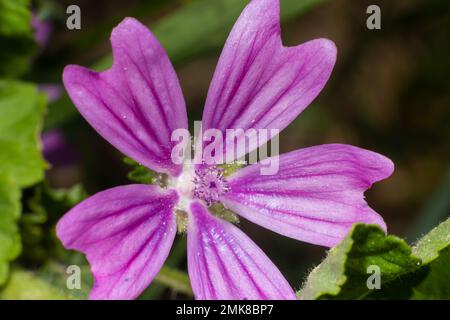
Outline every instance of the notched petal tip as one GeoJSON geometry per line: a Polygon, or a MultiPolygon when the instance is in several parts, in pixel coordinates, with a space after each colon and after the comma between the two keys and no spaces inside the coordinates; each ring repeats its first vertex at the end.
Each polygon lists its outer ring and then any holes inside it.
{"type": "Polygon", "coordinates": [[[388,228],[386,223],[382,217],[378,213],[374,212],[374,214],[364,223],[368,224],[372,224],[377,225],[385,232],[386,235],[388,232],[388,228]]]}
{"type": "Polygon", "coordinates": [[[386,224],[381,216],[367,205],[363,193],[376,182],[387,178],[393,171],[393,164],[391,160],[377,153],[356,147],[342,144],[328,144],[298,150],[279,156],[279,172],[272,176],[260,176],[260,165],[256,164],[240,170],[229,178],[231,190],[220,199],[231,210],[253,222],[279,233],[299,240],[330,247],[339,243],[354,223],[376,224],[386,231],[386,224]]]}
{"type": "Polygon", "coordinates": [[[379,179],[382,180],[389,178],[394,172],[395,170],[395,165],[393,161],[384,155],[378,154],[378,155],[380,158],[380,163],[384,164],[383,165],[383,168],[382,173],[383,171],[383,176],[379,179]]]}
{"type": "Polygon", "coordinates": [[[88,87],[93,85],[92,80],[99,76],[99,73],[95,71],[82,66],[76,65],[67,65],[63,70],[63,74],[62,78],[64,86],[67,92],[73,101],[75,100],[74,94],[79,93],[79,92],[74,89],[78,87],[81,89],[84,87],[88,87]]]}
{"type": "Polygon", "coordinates": [[[93,72],[93,71],[84,67],[77,65],[68,65],[64,67],[63,72],[63,82],[65,86],[66,86],[75,82],[80,79],[81,74],[84,72],[93,72]]]}
{"type": "Polygon", "coordinates": [[[285,49],[300,53],[300,52],[304,53],[300,56],[305,56],[313,62],[315,62],[315,68],[319,68],[323,70],[322,73],[323,77],[319,79],[323,82],[322,89],[330,77],[336,63],[337,59],[338,50],[336,44],[332,40],[324,38],[319,38],[308,41],[296,46],[290,47],[284,47],[285,49]]]}
{"type": "Polygon", "coordinates": [[[326,38],[317,38],[319,39],[311,40],[317,43],[319,45],[330,54],[331,57],[336,57],[337,53],[337,47],[334,41],[331,40],[326,38]]]}
{"type": "MultiPolygon", "coordinates": [[[[228,129],[237,128],[245,130],[252,128],[261,129],[267,128],[283,130],[319,95],[330,77],[337,58],[337,47],[330,39],[317,39],[292,47],[283,46],[281,39],[280,16],[280,0],[253,0],[246,7],[231,31],[220,58],[209,90],[203,116],[203,126],[205,130],[212,128],[224,132],[228,129]]],[[[236,156],[236,159],[252,151],[249,147],[236,156]]],[[[263,145],[268,140],[260,139],[257,145],[263,145]]],[[[225,150],[227,154],[233,150],[225,150]]]]}
{"type": "Polygon", "coordinates": [[[128,34],[128,35],[133,34],[138,32],[143,33],[150,33],[150,31],[146,26],[136,19],[132,17],[126,17],[115,27],[113,29],[111,33],[110,39],[113,43],[116,37],[121,37],[128,34]]]}
{"type": "Polygon", "coordinates": [[[171,140],[171,133],[175,130],[181,128],[187,128],[187,117],[184,99],[178,79],[169,58],[160,44],[148,28],[134,18],[126,18],[111,32],[111,41],[114,59],[113,66],[109,69],[101,72],[97,72],[80,66],[72,65],[65,67],[63,74],[63,82],[70,97],[81,114],[101,136],[123,153],[152,170],[176,176],[181,172],[181,166],[174,164],[171,158],[171,151],[174,144],[171,140]]]}
{"type": "Polygon", "coordinates": [[[338,49],[334,41],[324,38],[319,38],[311,41],[315,43],[320,47],[320,50],[323,51],[327,63],[328,62],[333,68],[337,60],[338,49]]]}
{"type": "Polygon", "coordinates": [[[268,13],[274,15],[276,15],[279,20],[280,12],[280,0],[251,0],[250,2],[245,9],[244,12],[249,11],[247,12],[258,13],[268,13]]]}
{"type": "Polygon", "coordinates": [[[372,184],[380,181],[386,179],[392,175],[395,169],[395,166],[393,161],[387,157],[383,155],[376,152],[364,149],[357,147],[353,147],[358,150],[359,154],[365,157],[365,161],[373,167],[373,169],[377,171],[377,175],[373,179],[372,184]]]}
{"type": "Polygon", "coordinates": [[[297,48],[301,46],[307,46],[312,50],[320,50],[327,54],[331,59],[332,60],[336,60],[337,54],[338,51],[337,46],[334,41],[331,40],[326,38],[318,38],[310,40],[309,40],[298,45],[286,47],[292,49],[297,48]]]}
{"type": "Polygon", "coordinates": [[[146,28],[140,21],[133,17],[126,17],[113,29],[112,33],[113,33],[122,28],[131,28],[135,27],[142,28],[146,28]]]}
{"type": "Polygon", "coordinates": [[[386,179],[392,175],[395,169],[395,165],[393,161],[387,157],[379,153],[359,147],[350,145],[335,143],[337,144],[328,144],[317,146],[311,148],[322,148],[327,150],[331,152],[335,152],[343,154],[353,158],[360,164],[364,165],[365,169],[371,172],[370,178],[370,182],[366,187],[367,190],[375,183],[386,179]]]}

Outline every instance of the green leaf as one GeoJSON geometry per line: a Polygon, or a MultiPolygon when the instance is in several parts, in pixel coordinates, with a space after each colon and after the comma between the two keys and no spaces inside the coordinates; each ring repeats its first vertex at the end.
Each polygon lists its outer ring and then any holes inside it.
{"type": "Polygon", "coordinates": [[[27,35],[31,33],[31,14],[28,8],[29,6],[29,0],[0,0],[0,33],[4,35],[27,35]]]}
{"type": "Polygon", "coordinates": [[[135,182],[146,184],[152,184],[154,180],[157,175],[157,173],[150,170],[143,166],[139,165],[138,164],[132,171],[128,173],[128,179],[135,182]]]}
{"type": "Polygon", "coordinates": [[[385,236],[381,229],[375,226],[356,225],[348,236],[336,247],[331,249],[326,259],[310,273],[306,282],[298,296],[303,299],[450,299],[450,283],[444,279],[450,279],[450,270],[448,266],[450,262],[450,219],[448,219],[417,242],[413,249],[402,240],[394,236],[385,236]],[[378,266],[380,271],[381,288],[377,290],[370,290],[367,285],[367,279],[373,274],[367,271],[369,266],[378,266]]]}
{"type": "Polygon", "coordinates": [[[364,298],[370,291],[367,286],[367,278],[371,275],[366,272],[369,266],[379,266],[381,273],[381,282],[384,284],[417,269],[421,263],[420,259],[412,254],[411,248],[402,240],[394,236],[386,236],[378,226],[357,224],[353,228],[349,235],[337,246],[329,251],[328,255],[324,261],[311,272],[299,296],[302,299],[351,299],[364,298]]]}
{"type": "Polygon", "coordinates": [[[79,184],[67,189],[54,189],[44,182],[33,188],[33,194],[26,202],[27,206],[20,220],[22,239],[24,249],[21,256],[22,260],[34,265],[45,262],[54,249],[55,241],[60,241],[55,239],[54,230],[55,225],[62,215],[87,197],[87,193],[79,184]]]}
{"type": "Polygon", "coordinates": [[[156,182],[158,182],[154,180],[158,178],[158,173],[153,171],[138,163],[134,160],[126,156],[123,160],[124,163],[132,167],[132,169],[128,174],[128,179],[134,182],[136,182],[146,184],[152,184],[156,182]]]}
{"type": "Polygon", "coordinates": [[[73,298],[60,289],[52,286],[32,272],[31,272],[16,269],[11,272],[10,278],[0,293],[0,299],[9,300],[60,300],[73,299],[73,298]]]}
{"type": "Polygon", "coordinates": [[[427,264],[438,258],[440,251],[444,249],[450,245],[450,218],[449,218],[431,231],[417,242],[413,249],[414,253],[419,256],[422,260],[424,264],[427,264]]]}
{"type": "Polygon", "coordinates": [[[376,299],[440,299],[450,299],[450,268],[450,218],[445,221],[417,242],[417,245],[413,247],[413,252],[422,259],[423,263],[420,269],[390,283],[382,290],[374,292],[367,298],[376,299]]]}
{"type": "Polygon", "coordinates": [[[93,279],[89,266],[83,255],[77,252],[72,252],[70,258],[63,262],[64,263],[53,260],[48,260],[39,270],[34,273],[36,277],[37,277],[43,281],[49,286],[53,288],[57,288],[60,294],[62,294],[66,297],[63,299],[79,299],[84,300],[88,299],[90,291],[92,287],[93,279]],[[80,289],[68,289],[67,284],[68,277],[67,268],[70,266],[78,266],[80,269],[80,289]]]}
{"type": "MultiPolygon", "coordinates": [[[[37,214],[42,213],[47,217],[50,216],[51,222],[55,222],[65,213],[80,202],[88,197],[88,193],[79,183],[69,188],[61,188],[57,189],[51,188],[45,181],[35,187],[33,197],[29,200],[28,205],[32,212],[37,214]]],[[[32,222],[41,223],[46,222],[39,219],[37,222],[34,218],[34,221],[29,221],[32,222]]],[[[31,217],[30,220],[33,220],[31,217]]]]}
{"type": "Polygon", "coordinates": [[[21,212],[21,188],[29,186],[37,182],[43,178],[44,174],[45,163],[41,156],[38,138],[45,106],[45,97],[40,95],[34,86],[16,82],[0,80],[0,203],[0,286],[6,279],[8,271],[8,264],[17,257],[21,250],[20,238],[17,225],[17,221],[21,212]]]}
{"type": "Polygon", "coordinates": [[[0,285],[2,285],[6,280],[9,268],[9,262],[16,258],[20,252],[21,248],[21,244],[16,222],[17,219],[20,214],[20,191],[10,178],[4,176],[0,176],[0,285]]]}
{"type": "Polygon", "coordinates": [[[27,187],[41,180],[44,175],[44,170],[47,166],[41,155],[39,137],[42,121],[45,110],[45,95],[39,93],[35,86],[11,81],[4,81],[0,80],[0,151],[0,175],[9,174],[20,187],[27,187]]]}
{"type": "Polygon", "coordinates": [[[19,38],[15,37],[5,37],[0,34],[0,43],[2,50],[0,50],[0,77],[5,78],[15,78],[23,74],[30,66],[30,59],[33,55],[36,49],[36,45],[34,41],[31,37],[23,37],[19,38]]]}
{"type": "Polygon", "coordinates": [[[381,290],[374,290],[371,294],[367,296],[367,299],[395,299],[412,300],[443,299],[450,300],[450,284],[448,280],[450,277],[450,271],[449,267],[450,263],[450,248],[447,248],[441,251],[439,257],[429,264],[425,265],[416,271],[412,272],[389,283],[382,287],[381,290]]]}
{"type": "Polygon", "coordinates": [[[441,251],[440,250],[439,258],[435,260],[428,265],[419,273],[414,275],[414,280],[421,279],[421,281],[415,282],[409,280],[409,287],[411,287],[411,295],[407,298],[417,300],[418,299],[422,300],[427,299],[444,299],[449,300],[450,298],[450,255],[450,248],[448,247],[441,251]]]}
{"type": "Polygon", "coordinates": [[[14,77],[19,75],[27,69],[29,60],[36,48],[33,38],[33,34],[31,26],[31,13],[29,9],[29,0],[0,0],[0,43],[2,50],[0,50],[0,77],[14,77]]]}

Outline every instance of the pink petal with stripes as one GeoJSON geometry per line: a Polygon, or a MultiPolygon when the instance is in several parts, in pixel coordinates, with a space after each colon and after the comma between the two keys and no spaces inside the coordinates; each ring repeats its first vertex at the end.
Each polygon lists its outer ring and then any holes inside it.
{"type": "MultiPolygon", "coordinates": [[[[295,47],[283,47],[281,40],[279,0],[253,0],[245,9],[232,30],[223,50],[209,90],[203,117],[203,130],[214,129],[220,130],[225,135],[226,129],[241,129],[245,131],[250,128],[260,129],[265,128],[282,130],[292,122],[318,95],[328,81],[336,60],[336,47],[332,41],[324,39],[317,39],[295,47]]],[[[236,154],[237,158],[254,149],[251,145],[236,154]]],[[[258,145],[263,145],[271,136],[258,140],[258,145]]],[[[223,147],[227,155],[234,152],[228,147],[223,147]]],[[[236,141],[243,142],[246,136],[241,135],[236,141]]]]}
{"type": "Polygon", "coordinates": [[[191,283],[196,299],[226,299],[247,299],[251,300],[262,299],[295,299],[295,293],[276,267],[268,258],[241,230],[229,223],[218,219],[211,215],[201,202],[191,203],[188,224],[188,266],[191,283]]]}
{"type": "Polygon", "coordinates": [[[90,299],[134,299],[148,286],[154,277],[159,271],[168,255],[176,233],[176,224],[173,209],[178,197],[174,191],[164,191],[155,186],[143,185],[127,185],[100,192],[84,201],[69,211],[59,222],[57,226],[57,235],[67,249],[73,249],[85,253],[90,264],[94,279],[94,286],[90,294],[90,299]]]}
{"type": "Polygon", "coordinates": [[[181,166],[173,163],[171,159],[171,152],[174,144],[171,140],[171,135],[174,130],[180,128],[187,128],[187,118],[184,99],[176,74],[164,50],[154,36],[144,25],[132,18],[126,18],[112,31],[111,40],[114,57],[114,63],[112,68],[100,73],[78,66],[70,65],[65,68],[63,76],[64,84],[73,102],[83,116],[100,135],[122,152],[151,169],[177,176],[181,171],[181,166]]]}
{"type": "Polygon", "coordinates": [[[231,210],[255,223],[286,236],[311,243],[326,246],[334,246],[340,242],[354,223],[377,224],[386,229],[383,219],[369,207],[364,199],[364,191],[370,188],[372,184],[390,176],[394,168],[393,163],[385,157],[370,151],[347,145],[331,144],[302,149],[285,154],[274,160],[279,162],[279,172],[273,176],[261,175],[261,164],[251,165],[237,172],[229,178],[231,191],[222,196],[221,201],[231,210]]]}

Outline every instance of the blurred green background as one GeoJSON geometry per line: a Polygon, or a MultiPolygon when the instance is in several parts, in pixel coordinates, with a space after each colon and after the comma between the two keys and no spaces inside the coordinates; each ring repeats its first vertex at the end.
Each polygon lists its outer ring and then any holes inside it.
{"type": "MultiPolygon", "coordinates": [[[[292,46],[311,39],[325,37],[334,41],[338,48],[338,60],[330,81],[318,99],[308,108],[280,135],[281,152],[324,143],[341,143],[352,144],[384,154],[394,161],[397,169],[391,178],[375,185],[366,195],[369,204],[384,217],[390,232],[412,242],[450,214],[450,0],[281,0],[284,44],[292,46]],[[382,12],[382,30],[368,30],[366,26],[366,8],[373,4],[380,5],[382,12]]],[[[208,87],[223,44],[234,22],[247,0],[102,0],[32,1],[33,10],[39,19],[47,22],[52,30],[45,45],[34,44],[25,33],[16,36],[1,26],[7,25],[4,15],[10,4],[28,1],[0,0],[0,78],[20,79],[29,83],[61,85],[62,68],[68,64],[78,64],[105,70],[111,63],[109,37],[110,30],[126,16],[134,16],[150,27],[164,45],[176,68],[186,99],[190,121],[200,120],[208,87]],[[81,9],[81,30],[67,30],[65,7],[76,3],[81,9]]],[[[96,134],[78,114],[69,99],[64,95],[49,105],[43,124],[44,133],[59,130],[67,140],[73,161],[54,166],[45,173],[45,182],[40,179],[22,186],[22,215],[16,220],[22,239],[22,251],[15,261],[5,297],[23,297],[20,288],[22,282],[36,281],[37,295],[47,294],[51,297],[68,295],[62,288],[65,284],[65,266],[69,264],[85,264],[82,256],[64,251],[54,236],[54,224],[68,208],[88,194],[129,182],[127,175],[131,167],[123,162],[123,156],[96,134]],[[33,270],[33,273],[23,273],[24,269],[33,270]]],[[[326,249],[286,238],[241,220],[241,227],[270,257],[295,288],[299,288],[307,272],[324,257],[326,249]]],[[[163,274],[144,294],[142,298],[188,298],[188,288],[178,288],[181,293],[162,285],[173,276],[184,280],[183,274],[163,274]]],[[[186,269],[184,239],[180,238],[172,253],[168,265],[182,270],[186,269]]],[[[79,298],[85,297],[91,279],[87,271],[82,291],[69,294],[79,298]]],[[[0,90],[0,94],[8,94],[9,90],[0,90]]]]}

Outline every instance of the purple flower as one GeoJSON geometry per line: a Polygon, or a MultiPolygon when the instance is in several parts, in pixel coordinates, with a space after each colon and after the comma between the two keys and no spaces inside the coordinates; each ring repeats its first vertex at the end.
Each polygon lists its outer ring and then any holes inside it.
{"type": "Polygon", "coordinates": [[[38,45],[42,48],[46,46],[48,42],[53,29],[51,23],[40,18],[39,17],[37,13],[33,12],[32,16],[31,25],[34,30],[34,37],[38,45]]]}
{"type": "Polygon", "coordinates": [[[48,102],[52,103],[58,100],[59,100],[62,95],[62,88],[60,85],[54,84],[46,83],[44,84],[39,84],[38,87],[39,90],[47,95],[48,102]]]}
{"type": "MultiPolygon", "coordinates": [[[[114,59],[113,68],[99,73],[77,66],[66,66],[63,76],[65,87],[80,112],[99,134],[122,152],[151,169],[168,175],[167,188],[151,185],[126,185],[103,191],[86,200],[67,213],[58,224],[57,233],[66,248],[83,251],[90,263],[95,280],[90,299],[129,299],[137,297],[150,283],[162,266],[168,254],[177,230],[177,215],[187,217],[188,270],[196,299],[295,299],[294,291],[268,257],[236,226],[211,214],[208,205],[220,201],[228,208],[249,220],[286,236],[324,246],[335,246],[355,222],[376,223],[386,229],[383,219],[366,204],[363,193],[374,183],[389,176],[394,168],[389,159],[375,153],[347,145],[325,145],[302,149],[279,156],[279,174],[270,176],[260,175],[260,164],[250,165],[225,178],[219,166],[182,166],[171,161],[171,151],[175,145],[170,135],[176,129],[188,127],[184,99],[174,70],[165,52],[154,36],[138,21],[128,18],[113,30],[111,37],[114,59]]],[[[332,42],[324,39],[314,40],[293,48],[285,48],[281,44],[278,0],[253,0],[244,10],[227,40],[210,88],[203,116],[203,129],[215,128],[223,132],[229,128],[283,129],[306,108],[325,86],[336,60],[336,48],[332,42]]]]}
{"type": "Polygon", "coordinates": [[[42,151],[45,159],[54,167],[61,167],[74,164],[78,160],[78,156],[73,148],[67,140],[62,132],[58,130],[54,130],[46,132],[42,135],[42,151]]]}
{"type": "MultiPolygon", "coordinates": [[[[53,27],[51,23],[40,18],[36,12],[33,12],[32,15],[31,25],[34,30],[34,38],[36,42],[39,46],[42,51],[47,45],[51,35],[53,27]]],[[[49,103],[57,101],[61,97],[62,93],[62,88],[60,85],[48,83],[43,83],[38,86],[39,90],[47,95],[49,103]]]]}

